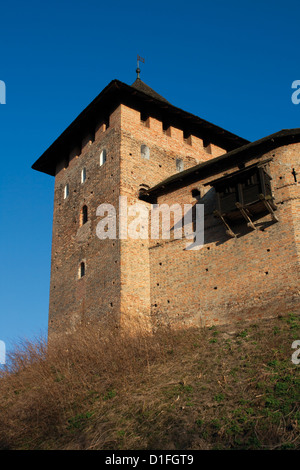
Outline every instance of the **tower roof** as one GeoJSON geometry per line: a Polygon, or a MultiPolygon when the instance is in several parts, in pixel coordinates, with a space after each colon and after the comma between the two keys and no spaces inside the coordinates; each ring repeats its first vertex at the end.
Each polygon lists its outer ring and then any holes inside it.
{"type": "Polygon", "coordinates": [[[250,142],[249,141],[219,127],[194,115],[172,105],[164,98],[138,78],[135,82],[130,86],[118,80],[111,81],[100,93],[78,116],[52,144],[36,161],[32,166],[33,169],[55,176],[56,164],[63,159],[67,158],[70,152],[98,125],[101,120],[105,120],[121,103],[139,111],[144,111],[160,120],[166,120],[169,124],[179,128],[187,130],[192,134],[201,138],[206,137],[214,144],[229,151],[237,148],[250,142]]]}
{"type": "Polygon", "coordinates": [[[146,84],[139,78],[137,78],[133,84],[131,86],[136,89],[154,98],[164,102],[166,103],[170,103],[167,100],[156,92],[150,87],[146,84]]]}

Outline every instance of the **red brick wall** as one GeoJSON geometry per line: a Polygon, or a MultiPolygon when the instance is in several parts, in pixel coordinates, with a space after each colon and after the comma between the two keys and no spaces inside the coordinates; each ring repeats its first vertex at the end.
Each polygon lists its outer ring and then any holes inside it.
{"type": "MultiPolygon", "coordinates": [[[[213,157],[204,150],[202,140],[193,136],[191,137],[192,146],[183,140],[183,131],[172,127],[168,130],[168,135],[163,132],[162,122],[151,117],[148,121],[148,128],[141,123],[139,112],[121,104],[121,160],[120,165],[121,169],[120,194],[127,197],[128,205],[137,203],[149,206],[138,199],[139,190],[141,185],[154,186],[166,178],[176,173],[176,158],[181,158],[184,163],[184,169],[190,168],[200,161],[204,161],[213,157]],[[149,160],[143,159],[141,155],[141,148],[143,144],[148,146],[150,150],[149,160]]],[[[145,323],[149,326],[151,322],[150,266],[149,261],[149,240],[133,240],[129,238],[121,241],[121,321],[124,326],[130,324],[131,329],[136,323],[145,323]]],[[[225,151],[214,147],[215,156],[225,151]]],[[[128,224],[135,218],[128,218],[128,224]]]]}
{"type": "MultiPolygon", "coordinates": [[[[170,135],[164,135],[161,122],[149,117],[149,127],[145,127],[140,120],[140,113],[121,104],[110,117],[110,123],[108,129],[100,122],[95,133],[95,141],[91,140],[95,130],[91,129],[82,142],[75,142],[70,154],[61,156],[61,162],[58,166],[55,181],[51,275],[49,317],[49,334],[70,329],[92,317],[97,317],[118,325],[121,317],[123,324],[149,318],[151,310],[150,299],[150,272],[148,240],[99,240],[96,235],[96,229],[99,219],[96,215],[97,207],[102,203],[111,203],[117,210],[120,195],[128,197],[128,205],[138,201],[138,194],[141,183],[153,186],[176,172],[176,158],[183,158],[185,169],[214,156],[206,152],[200,139],[192,136],[190,145],[184,141],[182,130],[171,128],[170,135]],[[88,222],[80,228],[80,212],[83,205],[88,207],[88,222]],[[150,149],[150,161],[141,158],[141,144],[147,145],[150,149]],[[99,165],[100,152],[104,147],[107,151],[107,160],[103,167],[99,165]],[[78,280],[78,269],[83,260],[86,264],[86,275],[78,280]],[[83,167],[86,168],[87,180],[81,185],[80,175],[83,167]],[[70,193],[67,199],[63,198],[64,185],[68,183],[70,193]]],[[[215,146],[213,150],[215,155],[224,152],[215,146]]]]}
{"type": "MultiPolygon", "coordinates": [[[[234,228],[242,234],[236,238],[229,238],[221,221],[213,217],[214,201],[214,190],[206,186],[207,193],[202,200],[205,205],[205,236],[203,249],[196,251],[185,251],[186,240],[173,240],[157,244],[154,240],[150,249],[151,291],[151,303],[153,323],[157,325],[167,323],[180,325],[192,323],[202,325],[228,323],[241,319],[252,319],[299,310],[299,183],[294,182],[294,178],[291,172],[294,167],[299,174],[299,157],[300,143],[276,149],[260,159],[275,156],[269,167],[273,178],[272,185],[278,209],[276,213],[279,223],[271,223],[271,216],[267,215],[255,222],[257,230],[248,229],[245,225],[234,228]]],[[[158,202],[171,204],[175,202],[192,203],[191,190],[198,186],[194,184],[160,197],[158,202]]],[[[204,189],[199,181],[198,187],[204,189]]]]}
{"type": "MultiPolygon", "coordinates": [[[[299,182],[295,182],[292,173],[293,167],[300,176],[298,159],[300,144],[285,146],[264,156],[258,156],[256,160],[273,157],[270,167],[279,223],[272,223],[269,214],[256,221],[257,230],[252,231],[243,224],[235,229],[241,233],[236,239],[229,238],[221,221],[213,216],[215,201],[214,190],[209,186],[203,186],[207,179],[161,196],[157,203],[195,203],[190,190],[199,187],[205,208],[205,245],[200,251],[186,251],[187,240],[155,240],[143,239],[101,240],[95,235],[99,219],[95,212],[101,203],[111,203],[117,210],[118,217],[119,196],[126,196],[128,206],[138,202],[149,209],[150,205],[137,199],[141,185],[152,187],[176,172],[176,158],[182,158],[185,169],[222,154],[223,150],[212,145],[210,154],[205,150],[201,139],[191,136],[191,145],[183,140],[183,131],[172,127],[164,134],[161,121],[150,117],[147,126],[141,124],[139,112],[121,104],[110,117],[110,124],[107,128],[99,122],[94,139],[87,135],[82,142],[75,142],[70,154],[61,156],[61,163],[58,167],[55,182],[49,322],[49,334],[70,329],[94,316],[117,326],[121,324],[132,328],[140,322],[156,326],[167,323],[179,325],[189,324],[206,325],[231,322],[241,318],[253,319],[263,316],[287,312],[299,307],[299,248],[300,232],[299,209],[299,182]],[[88,222],[80,227],[80,212],[84,204],[88,206],[88,222]],[[82,279],[77,278],[81,261],[86,262],[86,274],[82,279]],[[141,157],[141,147],[144,143],[150,150],[150,160],[141,157]],[[107,161],[103,166],[99,166],[100,152],[105,148],[107,152],[107,161]],[[82,167],[86,168],[87,180],[82,184],[80,179],[82,167]],[[69,184],[69,196],[64,200],[63,193],[65,183],[69,184]]],[[[135,218],[128,217],[129,223],[135,218]]]]}
{"type": "Polygon", "coordinates": [[[54,332],[67,330],[73,327],[95,315],[118,323],[120,308],[120,249],[118,240],[100,240],[96,235],[96,228],[99,218],[95,216],[98,205],[105,202],[117,206],[120,189],[120,145],[119,110],[111,115],[110,126],[105,132],[103,125],[97,128],[94,142],[90,142],[86,139],[83,143],[82,152],[79,156],[75,156],[77,150],[71,151],[69,165],[65,168],[58,169],[55,180],[51,276],[49,318],[49,335],[54,332]],[[88,222],[80,228],[80,211],[83,205],[88,205],[88,222]],[[86,261],[86,275],[78,280],[78,271],[81,261],[86,261]],[[99,166],[100,152],[104,147],[107,151],[107,161],[103,166],[99,166]],[[69,183],[70,193],[67,199],[63,199],[63,189],[66,183],[69,183]],[[85,166],[87,178],[85,182],[81,185],[81,170],[85,166]]]}

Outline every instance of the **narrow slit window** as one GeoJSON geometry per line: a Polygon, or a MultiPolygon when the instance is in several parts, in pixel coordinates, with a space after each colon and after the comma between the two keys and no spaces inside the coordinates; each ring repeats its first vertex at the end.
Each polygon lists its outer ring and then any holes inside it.
{"type": "Polygon", "coordinates": [[[86,269],[85,268],[85,263],[83,262],[80,263],[79,272],[79,278],[81,278],[85,276],[86,269]]]}
{"type": "Polygon", "coordinates": [[[69,184],[66,184],[64,187],[64,199],[66,199],[69,195],[69,184]]]}
{"type": "Polygon", "coordinates": [[[100,154],[100,166],[101,166],[106,162],[107,154],[106,149],[103,149],[100,154]]]}
{"type": "Polygon", "coordinates": [[[293,168],[292,174],[294,178],[294,182],[297,182],[297,171],[296,173],[295,168],[293,168]]]}
{"type": "Polygon", "coordinates": [[[81,183],[83,184],[86,180],[86,168],[83,168],[81,171],[81,183]]]}
{"type": "Polygon", "coordinates": [[[85,205],[82,207],[80,221],[81,219],[81,224],[80,224],[81,226],[85,224],[88,220],[88,209],[86,205],[85,205]]]}

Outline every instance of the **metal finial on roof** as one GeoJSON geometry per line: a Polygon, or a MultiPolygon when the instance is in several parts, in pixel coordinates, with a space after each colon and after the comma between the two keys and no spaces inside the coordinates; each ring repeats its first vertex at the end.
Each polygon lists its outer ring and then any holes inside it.
{"type": "Polygon", "coordinates": [[[137,56],[137,67],[136,71],[137,75],[137,79],[140,79],[140,73],[141,71],[139,67],[139,62],[145,63],[145,59],[141,57],[138,54],[137,56]]]}

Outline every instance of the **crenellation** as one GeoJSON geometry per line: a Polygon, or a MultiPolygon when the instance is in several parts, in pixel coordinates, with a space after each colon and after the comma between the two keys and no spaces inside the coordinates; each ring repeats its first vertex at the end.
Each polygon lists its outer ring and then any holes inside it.
{"type": "MultiPolygon", "coordinates": [[[[81,153],[84,153],[89,150],[90,147],[94,141],[94,134],[90,133],[86,135],[82,141],[81,148],[81,153]]],[[[78,154],[77,156],[79,156],[78,154]]]]}

